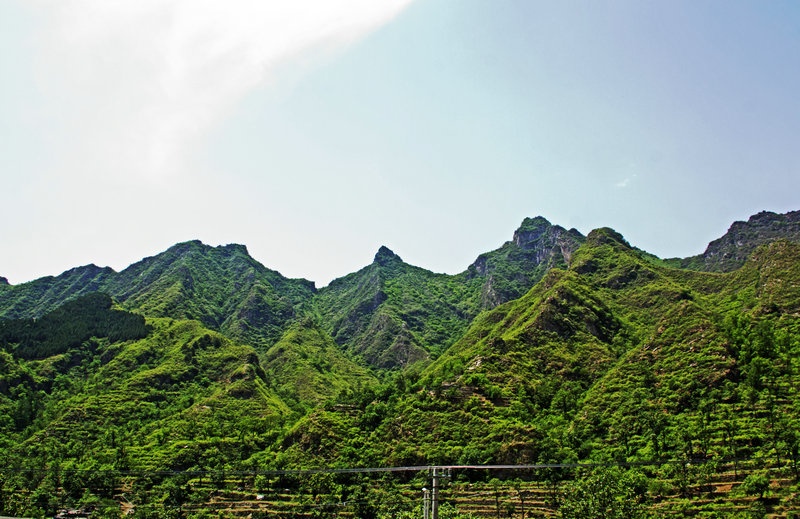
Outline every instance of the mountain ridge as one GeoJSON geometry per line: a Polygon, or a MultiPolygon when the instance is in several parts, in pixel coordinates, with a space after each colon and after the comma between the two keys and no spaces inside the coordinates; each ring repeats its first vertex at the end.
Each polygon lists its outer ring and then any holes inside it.
{"type": "Polygon", "coordinates": [[[406,263],[386,246],[379,248],[372,263],[319,289],[306,280],[289,280],[252,259],[244,246],[209,247],[198,241],[184,242],[117,273],[90,264],[23,286],[0,286],[0,454],[7,462],[0,491],[0,514],[43,517],[65,506],[105,506],[117,518],[122,494],[140,518],[154,509],[183,510],[197,518],[224,505],[231,517],[272,513],[278,496],[298,492],[293,507],[336,502],[335,509],[313,508],[318,516],[410,517],[426,475],[384,475],[376,490],[364,475],[325,473],[328,468],[543,464],[547,468],[500,472],[459,470],[452,482],[453,495],[467,484],[482,485],[489,505],[480,515],[493,517],[522,504],[524,484],[548,493],[535,506],[551,517],[593,469],[610,465],[639,481],[636,500],[658,514],[712,516],[720,510],[766,508],[777,517],[794,508],[800,455],[798,392],[800,387],[800,244],[779,233],[751,232],[759,226],[783,228],[768,214],[748,223],[742,239],[725,242],[750,251],[743,265],[727,272],[684,268],[635,248],[612,228],[597,228],[584,237],[538,218],[525,219],[514,237],[457,275],[437,274],[406,263]],[[774,480],[769,500],[744,496],[744,476],[755,474],[774,480]],[[715,481],[729,490],[706,490],[715,481]]]}
{"type": "MultiPolygon", "coordinates": [[[[393,369],[436,357],[462,334],[471,320],[481,312],[521,297],[553,268],[568,268],[576,251],[589,239],[574,229],[567,230],[540,216],[523,220],[511,239],[496,249],[479,255],[463,272],[454,275],[439,274],[405,263],[400,256],[384,245],[377,250],[372,263],[319,289],[310,280],[287,278],[251,257],[245,245],[235,244],[208,246],[197,240],[181,242],[156,255],[142,259],[119,272],[92,264],[67,270],[57,277],[48,276],[20,285],[0,285],[0,318],[35,318],[53,310],[71,298],[98,291],[109,293],[123,308],[150,315],[195,319],[232,337],[264,349],[275,343],[292,322],[312,309],[326,322],[323,326],[342,347],[380,369],[393,369]]],[[[652,260],[678,268],[718,271],[752,251],[757,245],[778,237],[800,240],[800,210],[782,215],[763,211],[746,222],[735,222],[724,236],[710,243],[705,256],[682,259],[652,260]]],[[[608,229],[591,231],[591,239],[608,237],[630,246],[618,232],[608,229]]]]}
{"type": "MultiPolygon", "coordinates": [[[[670,257],[662,259],[673,265],[700,270],[717,270],[730,267],[714,266],[713,258],[721,256],[726,259],[733,253],[720,251],[721,247],[745,243],[747,247],[736,254],[735,262],[739,267],[754,248],[753,244],[759,244],[777,237],[786,237],[794,241],[800,241],[800,210],[780,214],[767,210],[754,214],[746,221],[734,221],[725,234],[709,243],[703,254],[681,258],[670,257]],[[749,231],[762,235],[756,240],[741,240],[740,237],[749,231]],[[699,268],[699,260],[706,264],[705,268],[699,268]]],[[[180,242],[153,256],[145,257],[118,272],[110,267],[100,267],[92,263],[83,266],[73,267],[57,275],[48,275],[21,283],[11,284],[6,277],[0,276],[0,287],[7,288],[66,277],[74,271],[90,271],[117,274],[124,272],[139,264],[171,252],[189,251],[193,247],[201,247],[224,251],[238,252],[258,262],[250,256],[246,245],[235,243],[214,246],[208,245],[197,239],[180,242]]],[[[525,217],[519,227],[514,231],[512,239],[493,252],[497,252],[512,243],[523,249],[543,236],[548,227],[552,228],[555,237],[568,236],[579,241],[586,238],[576,229],[572,228],[568,230],[558,225],[553,225],[544,217],[525,217]]],[[[484,275],[488,274],[486,260],[487,252],[480,255],[459,274],[484,275]]],[[[383,244],[376,253],[373,263],[395,258],[402,261],[401,257],[383,244]]],[[[573,248],[563,243],[562,256],[568,261],[573,248]]],[[[315,282],[302,277],[284,279],[295,279],[315,286],[315,282]]]]}
{"type": "Polygon", "coordinates": [[[741,267],[755,248],[778,238],[784,238],[793,241],[800,241],[800,210],[781,214],[769,211],[762,211],[749,217],[747,221],[734,221],[724,235],[710,242],[702,254],[681,259],[677,258],[671,258],[666,260],[673,265],[696,270],[726,272],[741,267]]]}

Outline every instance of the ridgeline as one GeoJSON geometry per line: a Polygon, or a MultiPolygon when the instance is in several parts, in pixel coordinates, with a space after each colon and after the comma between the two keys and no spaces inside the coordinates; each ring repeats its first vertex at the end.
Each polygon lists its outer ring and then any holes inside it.
{"type": "Polygon", "coordinates": [[[418,517],[436,466],[438,514],[443,517],[789,517],[799,508],[800,416],[800,213],[761,213],[734,225],[700,257],[660,259],[629,244],[612,228],[595,229],[587,237],[539,218],[525,219],[512,239],[455,275],[437,274],[408,264],[384,246],[371,264],[318,290],[308,280],[287,278],[255,261],[240,244],[212,248],[197,241],[182,243],[119,272],[90,265],[19,285],[0,284],[0,515],[52,516],[64,509],[81,509],[97,517],[267,517],[418,517]]]}

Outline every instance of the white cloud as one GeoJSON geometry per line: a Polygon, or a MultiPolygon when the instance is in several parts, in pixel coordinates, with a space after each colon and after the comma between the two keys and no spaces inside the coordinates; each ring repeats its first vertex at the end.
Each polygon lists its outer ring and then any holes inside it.
{"type": "Polygon", "coordinates": [[[636,179],[637,175],[638,174],[634,174],[632,175],[627,177],[620,181],[615,184],[615,187],[622,189],[626,188],[636,179]]]}
{"type": "Polygon", "coordinates": [[[171,181],[188,172],[192,150],[202,136],[250,91],[269,80],[276,67],[307,52],[338,50],[393,17],[412,0],[154,0],[44,0],[37,5],[49,22],[42,34],[41,56],[36,68],[46,104],[42,111],[58,129],[49,136],[60,151],[58,170],[70,174],[80,172],[83,181],[109,181],[114,184],[145,181],[151,184],[171,181]]]}

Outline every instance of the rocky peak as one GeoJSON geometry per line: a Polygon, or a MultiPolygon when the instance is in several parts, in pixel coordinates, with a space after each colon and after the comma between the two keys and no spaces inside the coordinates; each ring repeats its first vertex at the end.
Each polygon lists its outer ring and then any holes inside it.
{"type": "Polygon", "coordinates": [[[200,257],[211,259],[218,259],[229,260],[236,257],[243,256],[251,259],[246,245],[236,244],[231,244],[216,246],[206,244],[199,240],[192,240],[176,244],[165,251],[151,258],[145,258],[145,261],[152,261],[165,262],[168,264],[178,261],[183,261],[189,258],[200,257]]]}
{"type": "MultiPolygon", "coordinates": [[[[718,271],[730,271],[743,265],[748,256],[759,246],[779,239],[785,239],[795,242],[800,242],[800,211],[796,211],[780,214],[768,211],[762,211],[750,217],[747,222],[737,221],[732,224],[725,235],[711,242],[704,253],[700,256],[703,270],[718,271]]],[[[694,259],[689,258],[684,263],[694,259]]]]}
{"type": "Polygon", "coordinates": [[[393,263],[398,262],[402,262],[401,258],[386,246],[381,246],[376,254],[374,258],[374,263],[383,266],[387,266],[393,263]]]}
{"type": "Polygon", "coordinates": [[[467,277],[477,276],[486,278],[482,289],[481,302],[482,308],[491,308],[499,304],[521,296],[537,283],[551,267],[565,267],[570,263],[572,255],[585,240],[584,236],[575,229],[567,230],[562,227],[553,225],[545,218],[539,216],[534,218],[525,218],[520,226],[515,232],[512,240],[505,243],[498,249],[480,255],[467,270],[467,277]]]}
{"type": "Polygon", "coordinates": [[[95,264],[91,263],[80,267],[75,267],[64,272],[61,276],[95,276],[103,273],[112,274],[115,272],[109,267],[100,267],[95,264]]]}
{"type": "Polygon", "coordinates": [[[545,234],[549,230],[554,226],[544,217],[538,216],[534,218],[525,218],[519,228],[514,232],[513,241],[516,245],[522,248],[526,248],[535,242],[545,234]]]}
{"type": "Polygon", "coordinates": [[[583,235],[575,229],[567,230],[560,226],[551,224],[548,220],[540,216],[533,218],[525,218],[520,227],[514,232],[513,243],[521,249],[530,251],[538,249],[550,249],[557,245],[562,246],[562,252],[568,261],[572,251],[578,247],[585,239],[583,235]]]}
{"type": "Polygon", "coordinates": [[[525,218],[518,229],[514,233],[512,241],[506,242],[500,249],[487,253],[481,254],[467,270],[481,276],[488,276],[499,261],[511,261],[524,270],[535,269],[544,264],[550,265],[562,262],[569,263],[572,253],[585,241],[585,237],[575,229],[567,230],[560,226],[551,224],[547,219],[541,216],[533,218],[525,218]]]}

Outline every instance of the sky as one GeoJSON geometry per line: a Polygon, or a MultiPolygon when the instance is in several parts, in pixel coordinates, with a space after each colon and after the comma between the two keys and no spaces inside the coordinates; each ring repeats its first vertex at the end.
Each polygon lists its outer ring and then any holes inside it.
{"type": "Polygon", "coordinates": [[[284,275],[314,280],[318,287],[369,264],[382,244],[411,264],[437,272],[460,273],[480,254],[500,247],[526,217],[545,216],[550,222],[586,233],[597,227],[613,227],[635,246],[664,258],[697,255],[734,222],[763,210],[782,212],[800,209],[800,3],[793,0],[611,0],[605,1],[465,0],[0,0],[0,274],[14,285],[90,263],[118,270],[180,242],[198,239],[210,245],[243,243],[256,260],[284,275]]]}

